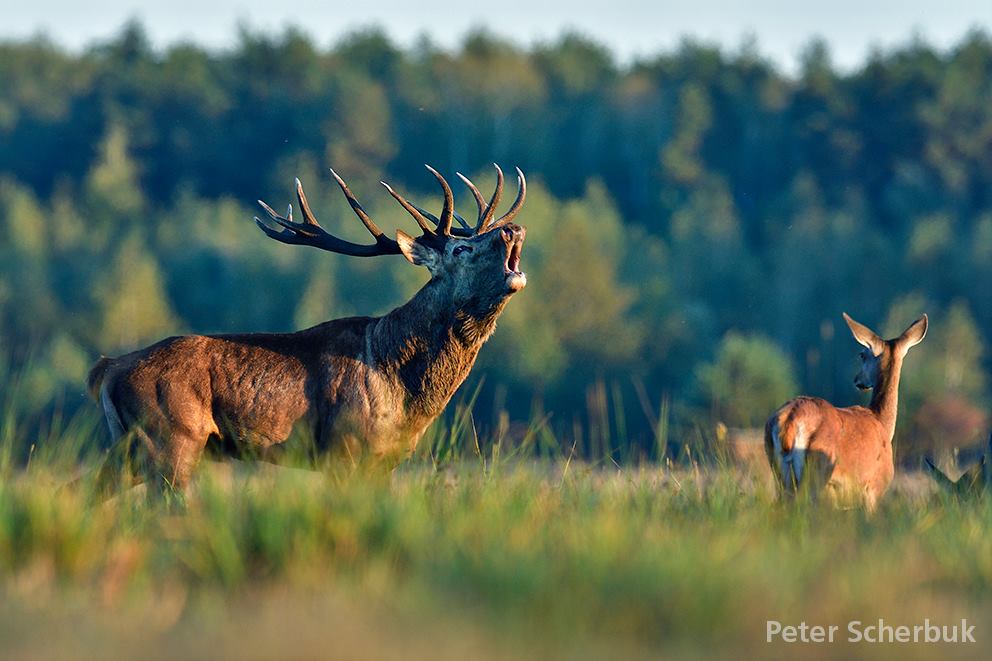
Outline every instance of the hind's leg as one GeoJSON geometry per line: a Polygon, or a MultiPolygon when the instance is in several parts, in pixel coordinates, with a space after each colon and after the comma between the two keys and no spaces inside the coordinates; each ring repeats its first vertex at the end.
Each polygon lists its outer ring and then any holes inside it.
{"type": "Polygon", "coordinates": [[[834,467],[828,457],[821,452],[813,445],[811,449],[807,450],[804,455],[804,468],[803,489],[811,503],[818,503],[822,501],[832,502],[834,496],[831,487],[831,477],[834,467]]]}
{"type": "Polygon", "coordinates": [[[773,416],[768,422],[765,429],[764,448],[769,467],[771,473],[775,491],[778,502],[784,502],[787,498],[788,494],[781,467],[779,455],[780,449],[777,445],[777,441],[774,435],[778,433],[775,427],[776,423],[776,416],[773,416]]]}

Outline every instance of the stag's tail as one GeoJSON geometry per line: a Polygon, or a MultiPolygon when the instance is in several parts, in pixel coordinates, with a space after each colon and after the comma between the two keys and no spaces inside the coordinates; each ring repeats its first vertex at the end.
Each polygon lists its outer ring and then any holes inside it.
{"type": "Polygon", "coordinates": [[[106,378],[108,369],[112,366],[114,360],[103,355],[94,365],[87,378],[87,386],[90,393],[101,405],[113,440],[120,438],[126,431],[120,414],[110,395],[109,383],[106,378]]]}
{"type": "Polygon", "coordinates": [[[104,380],[107,370],[113,362],[112,359],[106,356],[101,356],[91,369],[87,378],[87,388],[94,399],[98,399],[100,388],[104,380]]]}

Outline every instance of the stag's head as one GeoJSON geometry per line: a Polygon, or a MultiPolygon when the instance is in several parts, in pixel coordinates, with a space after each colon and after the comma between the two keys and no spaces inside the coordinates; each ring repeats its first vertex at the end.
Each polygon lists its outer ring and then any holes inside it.
{"type": "Polygon", "coordinates": [[[496,303],[526,286],[526,276],[520,269],[520,260],[526,229],[512,222],[526,198],[526,180],[518,168],[518,195],[510,210],[498,219],[494,215],[503,191],[503,173],[496,165],[497,185],[488,202],[469,179],[457,173],[475,197],[478,208],[478,218],[473,226],[453,211],[453,196],[450,188],[442,176],[428,166],[438,181],[444,194],[444,205],[439,218],[407,202],[391,188],[386,188],[414,217],[425,231],[416,239],[400,229],[397,233],[397,242],[402,253],[411,263],[428,268],[434,280],[443,285],[457,303],[476,301],[483,304],[496,303]],[[452,227],[454,219],[460,227],[452,227]],[[438,229],[430,230],[430,222],[438,229]]]}
{"type": "Polygon", "coordinates": [[[859,353],[860,368],[854,379],[854,385],[861,390],[878,389],[883,378],[901,363],[909,349],[922,341],[926,335],[928,324],[928,318],[925,314],[906,329],[899,337],[886,341],[869,328],[844,313],[843,316],[857,342],[865,348],[859,353]]]}
{"type": "Polygon", "coordinates": [[[395,240],[386,236],[364,210],[341,177],[331,171],[353,209],[375,240],[372,245],[360,245],[335,237],[322,229],[311,211],[300,182],[296,180],[296,193],[304,222],[293,222],[291,204],[285,216],[280,216],[263,202],[258,201],[279,229],[274,229],[256,217],[257,224],[268,236],[285,243],[309,245],[337,253],[358,256],[401,254],[413,264],[426,267],[430,272],[433,280],[458,305],[494,306],[526,286],[526,276],[519,267],[526,229],[512,222],[524,203],[526,192],[526,179],[518,167],[518,194],[510,209],[498,219],[494,216],[503,191],[504,175],[497,165],[497,186],[488,201],[469,179],[458,173],[475,198],[479,216],[473,226],[455,212],[453,194],[448,182],[433,168],[426,166],[438,181],[444,196],[442,212],[437,216],[408,201],[387,184],[382,182],[388,191],[415,220],[422,232],[416,238],[401,230],[397,231],[395,240]]]}

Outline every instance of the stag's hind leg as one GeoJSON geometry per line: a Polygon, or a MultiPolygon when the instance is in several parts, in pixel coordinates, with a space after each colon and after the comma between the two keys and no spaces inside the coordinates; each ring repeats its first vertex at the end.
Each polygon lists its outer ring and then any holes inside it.
{"type": "Polygon", "coordinates": [[[147,481],[150,488],[157,490],[167,489],[184,490],[188,484],[194,469],[199,462],[211,433],[215,431],[211,418],[200,415],[197,407],[169,406],[177,403],[166,398],[158,402],[149,397],[134,396],[129,407],[117,408],[119,420],[123,420],[127,430],[112,449],[102,469],[98,482],[102,489],[118,484],[129,475],[131,486],[147,481]],[[144,413],[138,422],[130,422],[137,419],[137,411],[144,413]]]}
{"type": "Polygon", "coordinates": [[[194,470],[200,461],[209,439],[209,434],[197,433],[188,429],[174,429],[169,434],[166,450],[158,463],[159,467],[160,486],[178,491],[184,491],[189,484],[194,470]]]}
{"type": "Polygon", "coordinates": [[[107,497],[118,486],[132,487],[147,482],[149,487],[158,491],[165,490],[184,491],[188,485],[194,470],[200,460],[207,441],[205,437],[200,439],[186,432],[173,431],[166,435],[167,439],[163,447],[159,447],[153,437],[142,427],[134,427],[126,433],[110,451],[97,476],[97,493],[107,497]]]}
{"type": "Polygon", "coordinates": [[[141,427],[133,426],[118,437],[107,453],[106,457],[97,474],[95,485],[95,493],[102,498],[109,497],[114,491],[122,486],[133,487],[145,482],[149,477],[149,470],[153,464],[152,457],[154,450],[154,444],[150,436],[141,427]]]}

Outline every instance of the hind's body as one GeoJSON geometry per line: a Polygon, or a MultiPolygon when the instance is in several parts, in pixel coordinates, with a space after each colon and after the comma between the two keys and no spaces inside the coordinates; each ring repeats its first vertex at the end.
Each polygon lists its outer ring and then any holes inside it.
{"type": "Polygon", "coordinates": [[[836,407],[821,398],[799,397],[786,403],[769,418],[765,430],[765,447],[770,466],[783,495],[794,495],[801,489],[814,497],[825,491],[835,504],[859,503],[872,512],[894,477],[893,441],[898,407],[898,388],[903,360],[909,348],[921,342],[926,333],[928,322],[925,314],[896,339],[884,340],[845,314],[845,318],[856,340],[866,348],[860,353],[861,367],[853,382],[860,389],[873,391],[870,406],[836,407]]]}
{"type": "Polygon", "coordinates": [[[769,418],[765,428],[765,450],[782,492],[793,494],[800,485],[807,485],[814,495],[824,490],[836,505],[859,501],[871,510],[887,489],[894,475],[892,439],[877,416],[870,409],[861,406],[838,408],[819,398],[799,397],[785,404],[769,418]]]}

